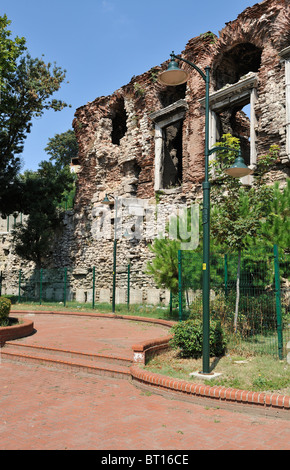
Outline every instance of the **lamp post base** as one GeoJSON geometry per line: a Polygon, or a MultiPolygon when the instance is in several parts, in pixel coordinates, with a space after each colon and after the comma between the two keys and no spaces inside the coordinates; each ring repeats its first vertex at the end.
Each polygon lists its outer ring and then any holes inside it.
{"type": "Polygon", "coordinates": [[[200,372],[193,372],[188,375],[193,376],[201,378],[210,380],[215,378],[221,375],[222,375],[222,373],[212,372],[208,373],[200,372]]]}

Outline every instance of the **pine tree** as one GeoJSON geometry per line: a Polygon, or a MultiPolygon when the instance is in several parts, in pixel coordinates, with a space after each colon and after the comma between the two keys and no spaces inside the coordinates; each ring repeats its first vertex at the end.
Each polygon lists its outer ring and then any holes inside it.
{"type": "Polygon", "coordinates": [[[147,265],[147,274],[152,275],[158,287],[162,288],[166,288],[174,294],[178,293],[178,251],[180,247],[180,242],[177,240],[173,240],[168,238],[160,239],[156,238],[153,243],[149,248],[155,256],[147,265]]]}

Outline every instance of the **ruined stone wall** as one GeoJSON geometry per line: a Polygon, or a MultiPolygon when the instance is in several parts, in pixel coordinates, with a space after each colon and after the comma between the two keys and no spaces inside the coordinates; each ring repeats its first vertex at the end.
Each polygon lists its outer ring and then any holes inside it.
{"type": "MultiPolygon", "coordinates": [[[[278,53],[290,44],[290,6],[287,0],[280,1],[266,0],[242,12],[236,20],[231,22],[220,32],[220,36],[216,44],[212,63],[214,80],[218,82],[218,75],[221,71],[223,62],[227,60],[229,56],[228,51],[236,48],[240,54],[235,57],[238,64],[242,61],[250,63],[250,49],[246,50],[243,56],[243,49],[238,45],[250,44],[256,48],[261,54],[260,64],[257,64],[258,84],[257,89],[258,99],[255,110],[258,118],[257,129],[258,138],[257,142],[258,146],[257,150],[259,155],[266,153],[272,143],[281,147],[281,157],[284,163],[288,163],[290,158],[286,155],[285,142],[285,65],[278,53]]],[[[255,67],[254,61],[251,65],[255,67]]]]}
{"type": "MultiPolygon", "coordinates": [[[[73,125],[79,145],[79,170],[74,212],[70,216],[64,232],[64,238],[60,239],[53,259],[56,266],[70,266],[84,274],[76,274],[74,284],[79,296],[83,297],[91,282],[92,266],[96,268],[97,301],[103,297],[110,300],[112,291],[114,207],[111,208],[111,236],[107,238],[96,237],[96,227],[99,222],[101,203],[107,193],[119,198],[142,200],[153,207],[198,202],[202,199],[201,186],[204,176],[204,139],[205,113],[203,101],[205,93],[205,85],[202,77],[184,62],[179,64],[191,73],[186,85],[167,87],[158,83],[156,79],[159,72],[166,69],[168,60],[132,80],[109,96],[102,96],[76,110],[73,125]],[[174,166],[180,157],[180,145],[182,146],[182,182],[171,187],[156,187],[157,148],[165,143],[164,134],[170,141],[169,151],[174,166]],[[174,112],[182,114],[182,143],[177,145],[174,139],[178,126],[174,120],[174,112]],[[167,125],[173,126],[167,132],[167,125]]],[[[265,0],[244,11],[234,20],[225,25],[218,37],[209,32],[189,40],[181,56],[195,63],[203,71],[207,65],[211,68],[211,97],[215,129],[211,129],[212,145],[216,134],[230,132],[242,138],[251,163],[267,152],[272,144],[280,145],[280,156],[271,179],[285,180],[289,175],[289,152],[286,147],[286,118],[285,59],[279,53],[290,45],[290,8],[288,0],[265,0]],[[255,83],[253,107],[251,124],[242,107],[253,97],[252,89],[247,89],[248,83],[255,83]],[[249,138],[255,136],[255,156],[251,154],[249,138]],[[215,102],[215,95],[221,101],[215,102]]],[[[151,255],[148,246],[152,237],[118,239],[117,252],[117,283],[120,299],[124,298],[127,264],[131,263],[132,289],[136,290],[133,297],[139,301],[147,302],[168,299],[168,292],[157,290],[153,280],[145,274],[147,262],[151,255]]]]}

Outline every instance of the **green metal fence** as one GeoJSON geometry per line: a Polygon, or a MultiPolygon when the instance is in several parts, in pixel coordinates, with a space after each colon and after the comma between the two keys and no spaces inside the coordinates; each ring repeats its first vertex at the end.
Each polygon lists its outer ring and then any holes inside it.
{"type": "MultiPolygon", "coordinates": [[[[245,252],[241,253],[239,282],[237,295],[237,270],[239,262],[237,254],[211,253],[210,271],[211,275],[210,294],[210,318],[221,320],[229,334],[232,345],[238,349],[242,345],[244,349],[249,348],[251,352],[274,355],[280,358],[286,357],[286,343],[290,341],[289,284],[289,255],[280,252],[276,246],[270,251],[261,251],[245,252]],[[234,334],[235,313],[237,309],[237,330],[234,334]]],[[[25,275],[24,271],[20,270],[13,273],[0,272],[0,295],[13,295],[17,302],[34,302],[40,305],[48,302],[61,303],[65,306],[72,302],[94,308],[101,303],[112,304],[112,279],[110,275],[104,284],[110,287],[104,288],[96,283],[97,268],[92,267],[88,269],[75,268],[41,269],[25,275]]],[[[179,321],[189,318],[202,318],[202,253],[187,251],[178,251],[179,277],[179,295],[170,296],[170,307],[178,305],[179,310],[179,321]]],[[[116,304],[127,304],[128,309],[131,302],[136,303],[136,294],[133,288],[139,274],[129,265],[117,273],[116,304]]]]}
{"type": "MultiPolygon", "coordinates": [[[[64,268],[44,269],[35,269],[32,273],[21,269],[9,273],[4,271],[0,273],[0,295],[8,295],[19,303],[30,302],[36,303],[40,305],[47,303],[63,304],[65,306],[73,302],[89,308],[95,308],[96,303],[111,304],[113,295],[112,288],[112,280],[108,279],[109,288],[98,285],[96,281],[97,273],[96,267],[88,268],[76,268],[62,267],[64,268]]],[[[126,268],[126,272],[122,273],[122,295],[117,295],[117,303],[126,303],[129,310],[130,301],[131,275],[130,264],[126,268]]],[[[117,294],[120,287],[117,285],[117,294]]],[[[121,277],[120,273],[117,277],[121,277]]]]}
{"type": "MultiPolygon", "coordinates": [[[[229,334],[232,345],[238,349],[242,344],[244,348],[248,348],[251,352],[274,355],[282,359],[286,353],[286,344],[290,340],[289,289],[289,256],[278,252],[279,247],[275,246],[272,251],[255,251],[242,253],[240,259],[240,270],[238,274],[239,255],[232,254],[211,253],[210,274],[211,278],[210,293],[210,315],[212,319],[220,319],[229,334]],[[236,314],[236,332],[234,327],[236,314]]],[[[185,320],[189,318],[202,318],[202,253],[187,251],[179,251],[179,320],[185,320]]]]}

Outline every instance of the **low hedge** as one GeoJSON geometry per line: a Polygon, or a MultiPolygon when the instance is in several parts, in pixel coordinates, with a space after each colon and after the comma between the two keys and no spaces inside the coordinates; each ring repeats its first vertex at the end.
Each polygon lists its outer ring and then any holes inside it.
{"type": "MultiPolygon", "coordinates": [[[[175,349],[179,349],[181,357],[192,358],[196,359],[202,357],[203,343],[203,328],[202,321],[197,319],[192,319],[180,322],[172,327],[173,338],[171,341],[171,346],[175,349]]],[[[219,321],[211,321],[209,339],[210,356],[217,358],[225,354],[227,342],[225,333],[219,321]]]]}
{"type": "Polygon", "coordinates": [[[0,326],[7,326],[9,322],[9,317],[11,306],[11,300],[9,299],[4,297],[0,297],[0,326]]]}

